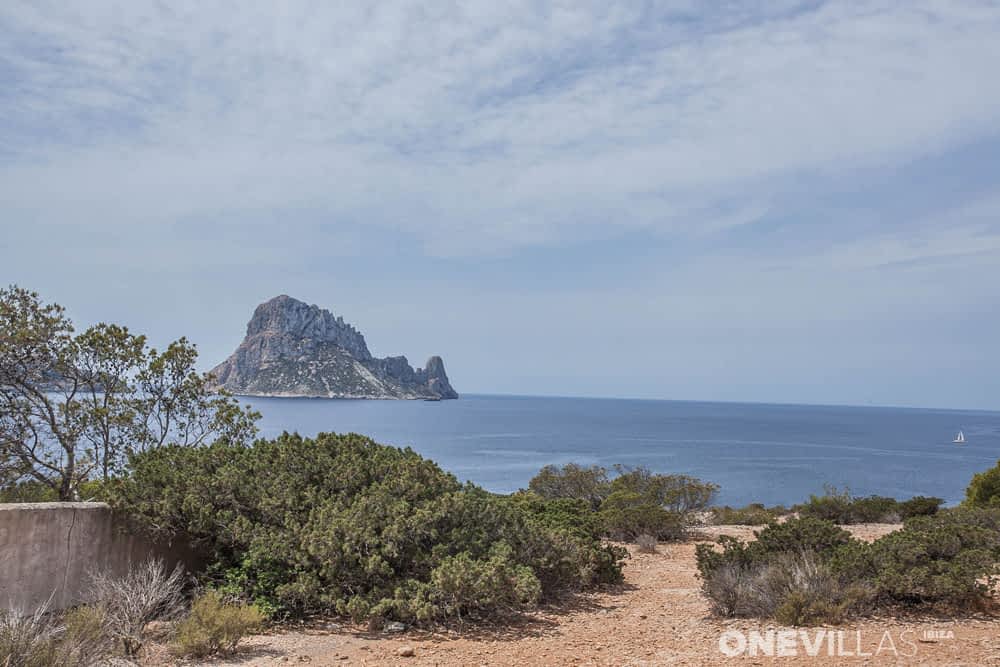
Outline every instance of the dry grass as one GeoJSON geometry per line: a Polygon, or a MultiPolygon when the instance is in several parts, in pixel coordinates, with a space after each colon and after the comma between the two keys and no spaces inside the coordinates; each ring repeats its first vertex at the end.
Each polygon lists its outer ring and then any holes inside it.
{"type": "Polygon", "coordinates": [[[183,569],[179,566],[169,575],[162,560],[151,560],[130,569],[124,577],[116,578],[103,573],[93,574],[91,578],[91,597],[97,601],[104,618],[105,633],[114,641],[120,643],[126,656],[131,657],[137,656],[143,645],[143,629],[150,621],[176,618],[184,610],[183,585],[183,569]]]}
{"type": "Polygon", "coordinates": [[[33,614],[24,614],[21,610],[13,609],[0,612],[0,664],[4,667],[94,667],[105,664],[110,647],[102,631],[101,618],[93,614],[91,609],[85,607],[72,610],[62,615],[49,613],[47,603],[42,605],[33,614]]]}
{"type": "Polygon", "coordinates": [[[722,565],[703,582],[703,589],[717,615],[727,617],[773,618],[784,625],[809,625],[840,622],[851,612],[865,605],[872,595],[869,591],[857,585],[846,585],[811,553],[805,552],[796,554],[785,554],[762,566],[748,568],[729,563],[722,565]]]}
{"type": "Polygon", "coordinates": [[[657,551],[658,542],[655,537],[647,534],[641,534],[636,539],[637,550],[642,553],[656,553],[657,551]]]}

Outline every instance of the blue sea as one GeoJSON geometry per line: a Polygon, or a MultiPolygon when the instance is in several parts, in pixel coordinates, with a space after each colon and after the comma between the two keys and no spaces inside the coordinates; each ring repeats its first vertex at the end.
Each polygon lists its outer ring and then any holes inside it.
{"type": "Polygon", "coordinates": [[[439,402],[273,398],[245,398],[262,413],[262,435],[273,436],[287,430],[310,436],[322,431],[363,433],[385,444],[408,446],[457,476],[495,492],[511,492],[523,487],[544,464],[644,465],[657,472],[690,474],[720,484],[719,504],[741,505],[750,502],[790,505],[830,485],[849,488],[854,495],[880,494],[904,499],[916,495],[940,496],[950,503],[960,501],[972,474],[995,465],[1000,455],[1000,413],[983,411],[571,398],[470,395],[457,400],[439,402]],[[951,443],[959,429],[965,432],[966,445],[951,443]]]}

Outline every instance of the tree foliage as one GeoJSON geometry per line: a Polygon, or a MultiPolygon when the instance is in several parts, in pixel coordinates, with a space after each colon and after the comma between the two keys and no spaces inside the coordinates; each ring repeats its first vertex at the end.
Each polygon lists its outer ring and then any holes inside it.
{"type": "Polygon", "coordinates": [[[193,446],[219,437],[234,442],[247,442],[255,432],[256,413],[242,407],[229,396],[212,394],[210,377],[196,372],[197,348],[183,337],[160,351],[149,346],[145,337],[116,324],[99,323],[77,335],[62,306],[43,303],[37,294],[16,286],[0,290],[0,485],[4,488],[30,481],[49,487],[60,500],[77,499],[80,485],[90,478],[106,479],[121,471],[129,455],[170,442],[193,446]]]}
{"type": "Polygon", "coordinates": [[[966,491],[965,505],[972,507],[1000,507],[1000,461],[995,467],[974,475],[966,491]]]}

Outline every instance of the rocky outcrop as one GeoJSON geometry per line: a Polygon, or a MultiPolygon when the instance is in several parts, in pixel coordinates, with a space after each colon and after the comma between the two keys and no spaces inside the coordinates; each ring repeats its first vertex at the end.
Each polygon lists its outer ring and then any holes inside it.
{"type": "Polygon", "coordinates": [[[248,324],[246,338],[228,359],[211,371],[218,386],[239,395],[353,398],[447,399],[459,397],[448,381],[441,358],[433,355],[422,369],[413,369],[404,356],[377,358],[371,354],[361,333],[328,311],[283,295],[259,305],[248,324]]]}

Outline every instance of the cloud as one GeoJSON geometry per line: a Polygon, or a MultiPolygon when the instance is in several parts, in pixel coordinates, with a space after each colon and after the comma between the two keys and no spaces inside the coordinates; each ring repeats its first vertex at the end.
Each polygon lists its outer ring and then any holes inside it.
{"type": "Polygon", "coordinates": [[[703,3],[677,0],[653,3],[553,2],[235,3],[6,0],[0,10],[0,283],[20,281],[71,307],[79,320],[116,319],[164,339],[185,334],[202,343],[207,367],[229,354],[253,305],[282,291],[329,306],[363,327],[379,353],[445,354],[452,375],[476,389],[749,398],[776,400],[882,400],[982,406],[999,376],[990,352],[1000,320],[992,312],[1000,282],[1000,86],[993,85],[1000,56],[1000,3],[975,1],[703,3]],[[927,388],[909,388],[912,359],[936,359],[927,388]],[[579,360],[610,349],[616,362],[599,371],[579,360]],[[529,367],[545,385],[520,386],[529,367]]]}
{"type": "Polygon", "coordinates": [[[374,8],[297,3],[253,7],[237,4],[92,2],[85,5],[6,3],[0,11],[0,75],[6,84],[0,98],[0,192],[8,211],[30,212],[35,225],[84,215],[88,225],[151,224],[268,209],[294,227],[292,212],[308,206],[335,226],[377,226],[411,233],[431,254],[476,255],[640,229],[667,235],[698,234],[752,222],[795,191],[801,174],[838,174],[861,168],[890,168],[995,131],[1000,111],[1000,87],[984,86],[1000,56],[1000,9],[993,3],[789,3],[762,10],[683,3],[618,6],[612,3],[464,3],[430,8],[423,3],[395,3],[374,8]]]}

